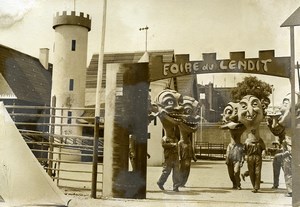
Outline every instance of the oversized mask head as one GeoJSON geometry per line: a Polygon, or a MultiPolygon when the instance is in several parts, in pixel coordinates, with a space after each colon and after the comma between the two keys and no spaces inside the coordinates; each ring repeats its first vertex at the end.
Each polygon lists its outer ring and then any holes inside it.
{"type": "Polygon", "coordinates": [[[230,102],[229,102],[224,109],[222,115],[222,122],[225,124],[229,122],[238,122],[237,110],[238,108],[238,103],[230,102]]]}
{"type": "Polygon", "coordinates": [[[243,123],[242,125],[238,120],[238,103],[230,102],[229,102],[224,109],[222,114],[222,124],[221,129],[228,129],[235,130],[239,129],[243,127],[243,123]]]}
{"type": "Polygon", "coordinates": [[[238,105],[238,121],[245,125],[246,128],[249,129],[254,129],[258,127],[260,123],[263,119],[263,109],[260,100],[256,97],[252,95],[245,95],[240,101],[238,105]]]}
{"type": "Polygon", "coordinates": [[[182,106],[183,106],[182,121],[180,124],[180,127],[186,131],[189,132],[194,132],[198,129],[201,117],[200,117],[199,113],[200,109],[200,105],[198,101],[197,101],[193,98],[188,96],[184,96],[182,106]]]}
{"type": "Polygon", "coordinates": [[[174,90],[169,89],[165,89],[159,93],[156,97],[154,106],[155,106],[158,113],[158,115],[162,123],[171,123],[177,125],[178,125],[181,120],[181,116],[183,111],[182,102],[183,104],[183,98],[181,94],[174,90]]]}

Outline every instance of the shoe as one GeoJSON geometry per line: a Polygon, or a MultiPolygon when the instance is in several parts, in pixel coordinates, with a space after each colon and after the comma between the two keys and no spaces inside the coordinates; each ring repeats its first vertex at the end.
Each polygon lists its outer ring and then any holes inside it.
{"type": "Polygon", "coordinates": [[[232,189],[237,189],[237,186],[233,186],[232,189]]]}
{"type": "Polygon", "coordinates": [[[278,189],[278,186],[272,186],[272,189],[278,189]]]}
{"type": "Polygon", "coordinates": [[[253,189],[252,191],[253,193],[257,193],[259,191],[257,189],[253,189]]]}
{"type": "Polygon", "coordinates": [[[241,176],[243,181],[245,181],[245,176],[242,172],[241,176]]]}
{"type": "Polygon", "coordinates": [[[285,193],[285,197],[292,197],[292,193],[287,193],[286,195],[285,193]]]}
{"type": "Polygon", "coordinates": [[[240,190],[242,189],[241,186],[238,186],[237,189],[240,190]]]}
{"type": "Polygon", "coordinates": [[[163,186],[163,185],[158,182],[157,183],[158,186],[161,190],[165,190],[163,186]]]}
{"type": "Polygon", "coordinates": [[[174,190],[172,191],[178,192],[179,192],[179,191],[178,187],[176,187],[172,189],[174,190]]]}

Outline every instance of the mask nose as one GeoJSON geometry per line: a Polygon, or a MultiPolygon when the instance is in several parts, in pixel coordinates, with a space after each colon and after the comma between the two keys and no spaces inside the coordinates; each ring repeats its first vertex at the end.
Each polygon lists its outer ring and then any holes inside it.
{"type": "Polygon", "coordinates": [[[253,109],[252,107],[248,107],[247,112],[248,115],[252,115],[254,110],[253,109]]]}
{"type": "Polygon", "coordinates": [[[178,112],[179,113],[183,112],[183,106],[178,105],[174,107],[174,110],[178,112]]]}

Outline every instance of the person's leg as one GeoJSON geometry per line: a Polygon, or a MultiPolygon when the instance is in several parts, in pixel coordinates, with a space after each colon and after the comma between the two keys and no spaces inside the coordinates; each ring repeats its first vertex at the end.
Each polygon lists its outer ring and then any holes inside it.
{"type": "Polygon", "coordinates": [[[244,173],[241,173],[241,178],[242,176],[243,181],[245,181],[245,177],[248,177],[249,175],[249,171],[247,170],[248,171],[244,171],[244,173]]]}
{"type": "Polygon", "coordinates": [[[273,184],[272,188],[275,189],[277,189],[279,185],[279,180],[280,172],[282,164],[282,153],[279,153],[275,155],[273,159],[273,184]]]}
{"type": "Polygon", "coordinates": [[[231,188],[236,189],[237,187],[237,186],[234,174],[234,165],[230,159],[227,164],[228,174],[231,181],[233,185],[233,187],[231,188]]]}
{"type": "Polygon", "coordinates": [[[252,156],[248,156],[247,164],[248,168],[248,170],[251,182],[252,185],[254,190],[252,191],[255,192],[253,191],[257,192],[257,190],[255,190],[255,161],[254,156],[250,155],[252,156]]]}
{"type": "Polygon", "coordinates": [[[178,187],[179,188],[181,184],[180,173],[179,164],[179,160],[173,160],[172,164],[173,174],[172,172],[173,187],[173,191],[179,192],[177,191],[179,191],[178,187]]]}
{"type": "Polygon", "coordinates": [[[241,189],[241,185],[240,172],[240,162],[235,162],[234,165],[234,175],[235,181],[237,188],[238,189],[240,190],[241,189]]]}
{"type": "Polygon", "coordinates": [[[181,160],[180,163],[180,170],[181,178],[180,176],[181,180],[181,185],[179,186],[184,187],[188,179],[190,171],[191,163],[191,161],[187,159],[188,160],[181,160]]]}
{"type": "Polygon", "coordinates": [[[288,194],[287,195],[288,197],[292,196],[292,159],[290,155],[286,155],[283,159],[283,167],[285,182],[288,194]]]}
{"type": "Polygon", "coordinates": [[[163,168],[162,173],[158,181],[157,180],[157,184],[161,190],[164,190],[164,187],[163,186],[167,179],[172,169],[172,163],[168,160],[166,159],[163,165],[163,168]]]}
{"type": "Polygon", "coordinates": [[[262,161],[262,157],[258,155],[256,155],[255,158],[256,162],[255,163],[255,183],[254,188],[255,190],[259,190],[260,189],[261,177],[262,161]]]}
{"type": "Polygon", "coordinates": [[[135,171],[136,167],[135,169],[135,158],[134,157],[130,157],[130,162],[132,167],[132,171],[135,171]]]}

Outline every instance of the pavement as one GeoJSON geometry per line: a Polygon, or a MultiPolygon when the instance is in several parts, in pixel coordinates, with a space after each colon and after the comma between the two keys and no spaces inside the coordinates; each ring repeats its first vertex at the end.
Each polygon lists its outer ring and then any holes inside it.
{"type": "MultiPolygon", "coordinates": [[[[279,207],[292,206],[292,197],[285,197],[285,193],[286,193],[284,181],[283,172],[281,172],[280,179],[280,185],[278,189],[271,189],[273,177],[272,164],[272,160],[264,160],[262,170],[262,179],[261,188],[258,193],[251,192],[252,186],[248,176],[244,182],[242,179],[242,190],[238,190],[232,189],[232,185],[228,175],[226,166],[224,160],[198,160],[197,162],[192,164],[190,176],[185,188],[179,188],[180,192],[176,192],[172,191],[172,181],[171,174],[164,186],[165,190],[163,191],[159,189],[156,183],[161,173],[162,167],[147,167],[147,190],[146,199],[92,199],[87,195],[69,195],[72,199],[69,206],[72,207],[94,207],[98,206],[105,207],[123,207],[127,206],[134,207],[211,207],[209,206],[218,207],[279,207]]],[[[246,165],[242,168],[242,172],[247,169],[246,165]]]]}

